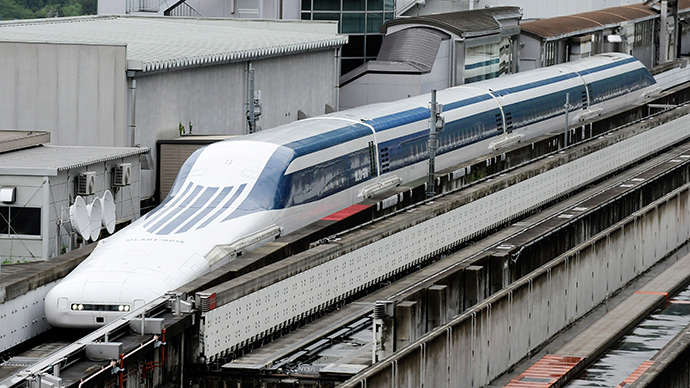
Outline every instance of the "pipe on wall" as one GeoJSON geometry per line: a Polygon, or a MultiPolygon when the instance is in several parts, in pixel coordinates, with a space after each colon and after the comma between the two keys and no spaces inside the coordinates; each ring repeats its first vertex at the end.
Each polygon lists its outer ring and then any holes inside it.
{"type": "Polygon", "coordinates": [[[134,147],[136,143],[136,76],[136,71],[127,71],[128,89],[129,94],[128,109],[128,125],[130,140],[130,146],[134,147]]]}

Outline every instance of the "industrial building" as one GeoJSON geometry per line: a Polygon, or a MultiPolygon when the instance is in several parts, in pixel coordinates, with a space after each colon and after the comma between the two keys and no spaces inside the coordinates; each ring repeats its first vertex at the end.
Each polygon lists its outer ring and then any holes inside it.
{"type": "MultiPolygon", "coordinates": [[[[338,107],[339,50],[348,38],[337,34],[337,24],[333,22],[265,21],[128,16],[89,16],[69,18],[0,22],[0,84],[4,85],[0,99],[0,128],[50,131],[52,143],[57,145],[118,147],[140,145],[154,149],[156,140],[178,137],[182,134],[243,134],[259,128],[269,128],[296,120],[299,116],[315,116],[338,107]]],[[[152,162],[142,173],[142,198],[154,196],[156,172],[152,162]]]]}
{"type": "Polygon", "coordinates": [[[673,58],[690,54],[690,46],[686,20],[690,14],[690,0],[679,0],[676,11],[662,2],[647,1],[652,5],[640,4],[609,8],[602,10],[521,23],[520,50],[520,71],[562,63],[606,52],[623,52],[634,56],[649,68],[664,63],[673,58]],[[678,17],[677,28],[674,21],[676,12],[678,17]]]}
{"type": "MultiPolygon", "coordinates": [[[[101,147],[55,146],[44,144],[50,142],[50,134],[42,131],[0,131],[0,256],[4,262],[11,263],[46,260],[71,250],[79,245],[75,231],[76,225],[70,225],[69,209],[79,195],[89,205],[97,198],[103,197],[107,189],[112,193],[116,223],[127,223],[140,218],[140,158],[149,152],[149,148],[125,147],[101,147]]],[[[99,215],[97,230],[94,234],[97,240],[101,230],[101,221],[99,215]]],[[[79,237],[80,241],[89,240],[83,238],[79,237]]]]}
{"type": "Polygon", "coordinates": [[[491,8],[396,19],[386,22],[380,30],[387,32],[376,60],[367,62],[341,77],[340,82],[341,92],[340,107],[344,109],[379,102],[393,101],[458,85],[494,78],[504,74],[515,73],[517,69],[518,40],[520,32],[519,21],[523,15],[519,7],[497,7],[491,8]]]}
{"type": "Polygon", "coordinates": [[[168,0],[157,1],[144,0],[98,0],[98,14],[153,14],[179,16],[240,18],[245,19],[270,19],[332,20],[339,22],[339,33],[348,34],[351,40],[343,47],[341,66],[343,75],[367,61],[376,59],[384,34],[379,29],[385,22],[393,19],[488,8],[508,5],[522,7],[526,19],[547,18],[642,2],[642,0],[607,0],[606,2],[594,0],[571,1],[563,4],[551,1],[535,0],[514,0],[508,3],[500,0],[304,0],[189,0],[182,1],[168,0]]]}

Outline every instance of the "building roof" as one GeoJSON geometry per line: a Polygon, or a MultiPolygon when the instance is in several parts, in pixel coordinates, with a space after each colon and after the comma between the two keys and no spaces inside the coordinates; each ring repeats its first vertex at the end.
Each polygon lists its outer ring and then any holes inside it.
{"type": "Polygon", "coordinates": [[[500,32],[502,26],[499,20],[510,19],[519,19],[523,16],[519,7],[506,6],[504,7],[495,7],[464,11],[427,15],[412,17],[403,17],[387,21],[381,28],[381,31],[385,33],[388,28],[392,26],[406,24],[419,24],[439,28],[463,37],[500,32]]]}
{"type": "Polygon", "coordinates": [[[87,16],[83,17],[40,19],[0,22],[0,42],[30,42],[72,44],[127,45],[127,60],[132,64],[141,64],[141,70],[146,72],[254,59],[336,47],[347,43],[347,36],[337,34],[337,22],[276,21],[210,18],[187,18],[163,16],[128,16],[87,16]]]}
{"type": "Polygon", "coordinates": [[[119,159],[150,152],[150,148],[126,147],[95,147],[61,146],[42,145],[40,146],[0,154],[0,175],[22,175],[45,176],[57,176],[59,171],[82,167],[95,164],[119,159]]]}
{"type": "Polygon", "coordinates": [[[383,40],[377,59],[377,61],[392,62],[402,62],[407,63],[417,68],[423,73],[427,73],[431,71],[441,42],[444,37],[439,31],[426,28],[409,28],[386,35],[383,40]]]}
{"type": "MultiPolygon", "coordinates": [[[[658,12],[653,7],[639,4],[609,8],[601,10],[565,16],[551,18],[521,23],[520,26],[523,33],[535,36],[544,40],[557,39],[573,35],[580,35],[589,31],[594,31],[611,26],[616,26],[623,22],[650,18],[658,16],[658,12]]],[[[681,10],[684,3],[688,1],[681,1],[681,10]]]]}
{"type": "Polygon", "coordinates": [[[50,142],[50,132],[44,131],[7,130],[0,130],[0,153],[31,147],[50,142]]]}
{"type": "Polygon", "coordinates": [[[390,62],[377,60],[373,60],[364,63],[351,71],[340,77],[340,87],[342,87],[369,73],[388,74],[414,74],[418,75],[423,73],[420,69],[408,63],[402,62],[390,62]]]}

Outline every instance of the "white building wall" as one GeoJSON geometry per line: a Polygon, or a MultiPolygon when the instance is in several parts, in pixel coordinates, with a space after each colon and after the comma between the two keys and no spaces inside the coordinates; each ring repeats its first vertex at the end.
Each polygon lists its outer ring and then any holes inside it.
{"type": "Polygon", "coordinates": [[[340,96],[340,109],[347,109],[380,102],[390,102],[430,92],[432,90],[441,90],[452,86],[451,71],[451,49],[453,42],[449,39],[441,42],[431,73],[423,74],[386,74],[372,73],[366,74],[351,82],[341,87],[340,96]]]}
{"type": "MultiPolygon", "coordinates": [[[[459,11],[489,7],[502,6],[508,5],[521,7],[524,12],[522,20],[540,18],[547,18],[573,14],[626,5],[642,3],[642,0],[590,0],[568,1],[540,0],[515,0],[508,2],[504,0],[463,0],[459,1],[435,0],[426,0],[425,6],[413,6],[403,15],[407,16],[415,16],[459,11]]],[[[408,4],[416,2],[418,0],[396,0],[396,9],[401,10],[408,4]]]]}
{"type": "Polygon", "coordinates": [[[38,130],[51,132],[51,143],[59,145],[108,146],[126,146],[126,76],[126,50],[124,46],[24,43],[0,42],[0,84],[2,88],[0,95],[0,129],[38,130]]]}
{"type": "Polygon", "coordinates": [[[441,90],[453,86],[452,84],[450,68],[451,64],[450,54],[451,40],[449,39],[441,42],[431,73],[421,75],[421,93],[419,94],[429,93],[433,90],[441,90]]]}
{"type": "Polygon", "coordinates": [[[16,187],[16,202],[12,204],[0,204],[4,206],[11,206],[13,211],[20,211],[22,207],[41,208],[42,225],[40,236],[0,234],[0,260],[13,263],[20,262],[46,260],[77,247],[70,244],[70,236],[65,227],[59,225],[63,210],[69,208],[76,196],[75,182],[80,172],[91,171],[96,172],[95,195],[82,196],[86,203],[92,203],[96,197],[103,197],[105,190],[110,190],[113,195],[116,207],[116,218],[119,222],[139,219],[140,207],[140,158],[138,154],[128,157],[58,172],[58,176],[0,175],[0,186],[16,187]],[[129,186],[113,188],[112,179],[113,167],[119,163],[132,163],[132,171],[129,186]]]}
{"type": "Polygon", "coordinates": [[[524,34],[520,36],[520,43],[521,47],[519,53],[519,71],[526,71],[541,67],[541,53],[542,49],[540,40],[524,34]]]}
{"type": "Polygon", "coordinates": [[[100,15],[118,15],[125,14],[125,0],[99,0],[97,3],[97,13],[100,15]]]}
{"type": "MultiPolygon", "coordinates": [[[[21,207],[43,208],[43,177],[39,176],[8,176],[0,175],[0,186],[7,186],[16,187],[16,201],[12,204],[8,204],[0,203],[0,206],[10,206],[12,211],[20,211],[21,207]]],[[[11,263],[42,260],[42,240],[41,236],[23,236],[0,234],[0,261],[11,263]]]]}
{"type": "Polygon", "coordinates": [[[336,97],[339,75],[336,75],[336,64],[335,49],[267,59],[252,62],[255,72],[255,90],[261,90],[263,110],[260,122],[261,126],[265,129],[288,123],[296,120],[297,110],[301,109],[310,117],[325,114],[325,103],[336,108],[336,97]]]}
{"type": "Polygon", "coordinates": [[[48,258],[54,257],[77,246],[71,246],[69,231],[57,224],[63,209],[68,209],[76,196],[76,181],[80,172],[92,171],[96,172],[94,194],[82,197],[87,204],[92,203],[96,197],[103,197],[106,190],[110,190],[113,196],[116,207],[116,222],[133,221],[139,218],[140,208],[140,159],[137,155],[60,172],[57,177],[50,177],[49,215],[48,258]],[[132,173],[130,177],[130,185],[116,188],[112,185],[113,179],[113,169],[115,165],[121,163],[132,163],[132,173]]]}
{"type": "Polygon", "coordinates": [[[375,103],[393,101],[421,94],[421,75],[417,74],[365,74],[365,75],[345,85],[341,89],[340,106],[342,110],[375,103]]]}
{"type": "MultiPolygon", "coordinates": [[[[247,62],[240,62],[222,65],[201,67],[137,76],[136,104],[136,142],[151,148],[156,161],[155,141],[179,137],[179,123],[183,124],[188,132],[190,120],[193,127],[193,134],[242,134],[246,133],[245,102],[246,98],[247,62]]],[[[336,76],[335,49],[251,61],[255,72],[255,90],[261,90],[262,114],[258,122],[263,130],[297,120],[297,110],[302,109],[309,117],[324,114],[326,103],[335,106],[336,86],[336,76]]],[[[142,198],[153,195],[155,187],[155,170],[142,171],[142,198]]]]}

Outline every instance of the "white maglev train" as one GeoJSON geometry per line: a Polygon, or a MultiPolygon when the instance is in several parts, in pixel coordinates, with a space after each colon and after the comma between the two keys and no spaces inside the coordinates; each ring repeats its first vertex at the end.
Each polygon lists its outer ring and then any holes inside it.
{"type": "MultiPolygon", "coordinates": [[[[154,210],[103,242],[89,257],[50,291],[45,300],[46,318],[51,325],[59,327],[94,328],[115,320],[128,311],[181,286],[226,262],[209,253],[216,245],[231,244],[272,228],[286,234],[364,199],[368,193],[384,187],[421,178],[427,174],[427,145],[430,111],[428,94],[394,102],[371,105],[295,122],[258,133],[213,144],[196,151],[183,165],[169,196],[154,210]]],[[[528,139],[563,126],[566,92],[572,107],[569,116],[572,124],[640,102],[658,91],[653,77],[641,63],[630,56],[614,53],[439,91],[436,99],[443,105],[444,131],[440,134],[436,165],[439,170],[490,152],[504,144],[528,139]]]]}

